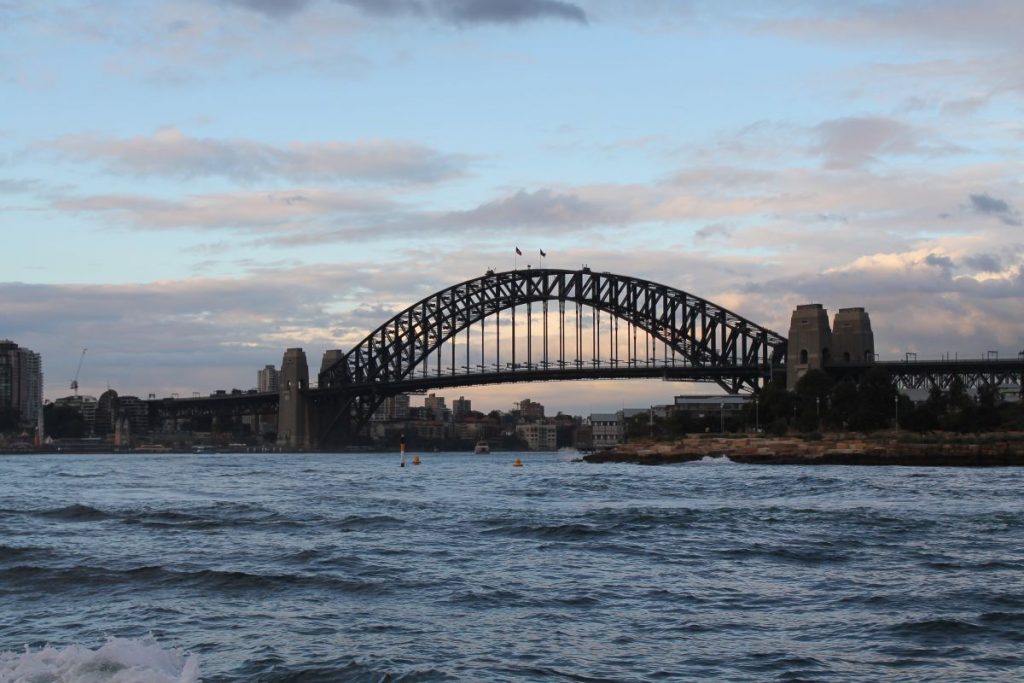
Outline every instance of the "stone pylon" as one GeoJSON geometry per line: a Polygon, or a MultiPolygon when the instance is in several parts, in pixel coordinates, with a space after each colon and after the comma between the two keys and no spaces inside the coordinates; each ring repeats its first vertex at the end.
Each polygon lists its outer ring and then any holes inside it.
{"type": "Polygon", "coordinates": [[[283,357],[279,378],[280,399],[279,404],[277,445],[284,449],[295,450],[304,450],[310,448],[309,419],[308,401],[304,393],[309,387],[309,372],[305,352],[300,348],[288,348],[283,357]]]}
{"type": "Polygon", "coordinates": [[[788,338],[787,373],[786,387],[791,390],[795,387],[798,380],[809,370],[821,370],[829,363],[831,354],[832,336],[827,310],[820,304],[798,305],[792,314],[788,338]]]}

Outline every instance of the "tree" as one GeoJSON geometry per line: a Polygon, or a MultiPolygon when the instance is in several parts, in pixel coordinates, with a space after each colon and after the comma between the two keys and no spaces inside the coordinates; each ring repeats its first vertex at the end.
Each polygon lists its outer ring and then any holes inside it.
{"type": "Polygon", "coordinates": [[[851,416],[855,414],[859,407],[859,395],[857,385],[848,380],[835,384],[829,396],[828,426],[833,429],[844,429],[848,427],[851,416]]]}
{"type": "Polygon", "coordinates": [[[1001,397],[997,386],[989,382],[979,387],[977,394],[976,426],[980,429],[986,431],[991,431],[999,428],[1001,423],[1001,417],[998,406],[1001,401],[1001,397]]]}
{"type": "Polygon", "coordinates": [[[797,428],[804,433],[819,430],[821,420],[827,413],[829,409],[828,399],[834,382],[825,372],[816,369],[807,371],[797,382],[795,390],[798,405],[797,416],[797,428]]]}
{"type": "Polygon", "coordinates": [[[697,431],[697,427],[691,415],[688,411],[677,410],[671,413],[663,423],[664,429],[667,435],[674,438],[678,438],[697,431]]]}
{"type": "Polygon", "coordinates": [[[795,394],[786,390],[784,384],[773,381],[766,385],[759,395],[759,401],[760,419],[764,424],[773,425],[773,430],[777,431],[779,422],[786,426],[792,420],[796,403],[795,394]]]}
{"type": "Polygon", "coordinates": [[[849,423],[851,428],[860,431],[870,431],[886,427],[891,424],[896,408],[897,390],[888,372],[881,368],[873,367],[863,375],[858,385],[858,405],[854,414],[850,416],[849,423]]]}

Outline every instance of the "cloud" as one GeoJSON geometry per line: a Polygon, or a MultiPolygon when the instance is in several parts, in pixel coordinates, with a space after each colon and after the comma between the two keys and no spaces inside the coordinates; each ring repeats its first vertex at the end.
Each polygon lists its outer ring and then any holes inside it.
{"type": "MultiPolygon", "coordinates": [[[[583,24],[588,22],[587,13],[577,4],[560,0],[333,0],[339,4],[346,5],[368,15],[381,18],[416,17],[429,17],[448,23],[462,26],[485,24],[515,24],[538,20],[553,19],[583,24]]],[[[261,13],[272,18],[287,18],[300,12],[308,6],[308,0],[226,0],[232,4],[261,13]]]]}
{"type": "Polygon", "coordinates": [[[809,3],[807,12],[790,13],[782,18],[755,19],[757,25],[787,35],[797,35],[821,40],[870,41],[911,39],[945,47],[949,45],[974,45],[987,50],[1019,46],[1019,27],[1024,20],[1024,7],[1016,0],[949,0],[938,3],[925,3],[914,0],[898,0],[882,3],[871,0],[857,0],[843,3],[809,3]]]}
{"type": "Polygon", "coordinates": [[[27,194],[35,192],[41,188],[42,184],[39,180],[33,179],[8,179],[0,178],[0,194],[27,194]]]}
{"type": "Polygon", "coordinates": [[[556,19],[579,23],[587,23],[587,15],[578,5],[558,0],[441,0],[434,3],[440,15],[457,24],[502,23],[510,24],[540,19],[556,19]]]}
{"type": "Polygon", "coordinates": [[[930,253],[925,257],[924,262],[928,265],[938,267],[947,274],[953,270],[954,266],[952,259],[947,256],[942,256],[930,253]]]}
{"type": "Polygon", "coordinates": [[[993,216],[998,218],[1007,225],[1018,226],[1022,225],[1020,214],[1017,210],[1010,206],[1006,201],[992,197],[986,194],[971,194],[969,197],[971,210],[979,214],[993,216]]]}
{"type": "Polygon", "coordinates": [[[281,18],[291,16],[305,9],[309,5],[309,0],[224,0],[230,4],[245,8],[275,18],[281,18]]]}
{"type": "Polygon", "coordinates": [[[41,145],[70,160],[101,163],[109,172],[135,175],[191,179],[217,176],[247,182],[270,179],[282,179],[294,182],[325,181],[431,183],[460,176],[465,173],[468,158],[461,155],[446,154],[417,144],[385,140],[298,142],[280,146],[249,140],[198,138],[189,136],[175,128],[161,128],[152,135],[126,138],[108,138],[86,134],[62,136],[41,145]]]}
{"type": "Polygon", "coordinates": [[[452,223],[464,226],[497,227],[514,227],[553,226],[574,227],[606,223],[625,218],[625,214],[612,215],[610,206],[585,199],[571,192],[556,192],[549,189],[542,189],[533,192],[521,190],[510,196],[488,202],[470,210],[448,213],[438,219],[442,223],[452,223]]]}
{"type": "Polygon", "coordinates": [[[943,352],[958,353],[960,357],[978,356],[987,348],[1013,348],[1020,343],[1019,323],[1006,312],[1024,295],[1024,260],[1019,252],[1000,275],[984,278],[954,273],[954,259],[919,249],[905,252],[876,253],[858,257],[841,266],[817,272],[789,273],[752,283],[743,291],[750,305],[762,304],[769,311],[781,300],[790,305],[812,301],[823,303],[829,309],[852,306],[865,306],[871,316],[877,348],[887,360],[897,357],[907,350],[919,351],[925,357],[938,358],[943,352]]]}
{"type": "Polygon", "coordinates": [[[840,169],[859,168],[884,156],[915,155],[935,156],[952,152],[955,148],[948,145],[925,142],[920,131],[900,121],[881,117],[847,117],[823,122],[816,127],[818,141],[817,152],[824,156],[826,168],[840,169]]]}
{"type": "Polygon", "coordinates": [[[723,224],[717,223],[704,226],[695,233],[695,237],[699,240],[709,239],[717,236],[725,238],[731,237],[733,233],[733,229],[723,224]]]}
{"type": "Polygon", "coordinates": [[[387,200],[367,193],[348,193],[310,188],[297,188],[282,191],[240,192],[189,196],[175,201],[132,195],[99,195],[60,198],[53,201],[54,208],[72,213],[107,214],[138,228],[158,230],[181,229],[227,229],[263,233],[270,231],[279,234],[282,238],[320,219],[353,215],[366,216],[392,210],[394,205],[387,200]]]}
{"type": "Polygon", "coordinates": [[[998,256],[990,254],[978,254],[967,256],[962,259],[963,263],[968,267],[976,271],[983,273],[998,273],[1003,269],[1002,262],[998,256]]]}

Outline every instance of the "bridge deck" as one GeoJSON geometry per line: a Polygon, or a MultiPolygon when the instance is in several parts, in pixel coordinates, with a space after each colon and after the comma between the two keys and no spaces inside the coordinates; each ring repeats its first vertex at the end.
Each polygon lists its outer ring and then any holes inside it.
{"type": "Polygon", "coordinates": [[[670,381],[687,381],[716,382],[737,379],[756,379],[764,376],[764,369],[757,367],[700,367],[679,365],[658,365],[575,367],[536,367],[497,371],[464,373],[456,374],[446,373],[412,377],[403,380],[384,383],[351,384],[339,389],[312,389],[310,393],[346,392],[351,393],[412,393],[428,389],[522,382],[652,378],[670,381]]]}

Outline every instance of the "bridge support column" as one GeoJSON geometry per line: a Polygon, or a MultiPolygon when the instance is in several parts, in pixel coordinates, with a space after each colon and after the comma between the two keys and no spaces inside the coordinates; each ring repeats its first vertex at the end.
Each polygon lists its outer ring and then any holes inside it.
{"type": "Polygon", "coordinates": [[[309,411],[304,391],[308,388],[309,374],[305,352],[300,348],[288,348],[284,354],[279,375],[280,398],[279,403],[277,445],[283,449],[302,450],[309,448],[309,411]]]}
{"type": "Polygon", "coordinates": [[[786,387],[793,391],[797,382],[809,370],[822,370],[830,359],[830,348],[832,344],[832,333],[829,323],[828,314],[821,304],[798,305],[792,314],[788,340],[787,375],[786,387]]]}

